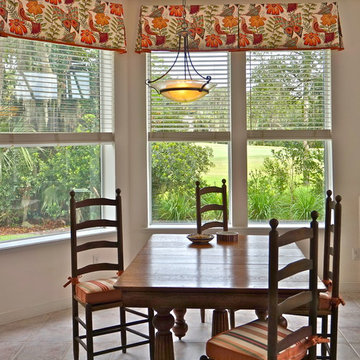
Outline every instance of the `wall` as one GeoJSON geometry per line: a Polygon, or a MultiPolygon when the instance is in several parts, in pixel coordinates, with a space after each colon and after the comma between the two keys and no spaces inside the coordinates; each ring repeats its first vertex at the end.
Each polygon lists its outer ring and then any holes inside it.
{"type": "MultiPolygon", "coordinates": [[[[346,49],[341,52],[333,52],[333,84],[334,154],[334,193],[343,195],[343,214],[341,274],[343,290],[353,289],[360,290],[360,262],[351,261],[351,248],[360,246],[359,234],[360,172],[360,163],[357,158],[359,152],[360,126],[359,112],[360,94],[359,86],[360,76],[360,68],[358,64],[360,56],[360,45],[355,25],[360,11],[360,0],[338,0],[346,49]]],[[[115,71],[116,139],[116,165],[117,185],[122,189],[124,217],[124,232],[126,243],[125,263],[129,263],[143,245],[151,231],[145,228],[147,224],[146,211],[147,204],[146,189],[146,155],[145,92],[145,55],[134,54],[138,11],[140,3],[151,4],[156,0],[124,0],[128,46],[128,55],[115,55],[116,67],[115,71]]],[[[0,285],[1,293],[0,324],[71,306],[70,305],[70,288],[62,287],[70,273],[70,253],[69,240],[0,251],[0,285]]],[[[201,0],[188,0],[188,4],[200,4],[214,2],[201,0]]],[[[171,3],[171,1],[155,1],[159,4],[171,3]]]]}

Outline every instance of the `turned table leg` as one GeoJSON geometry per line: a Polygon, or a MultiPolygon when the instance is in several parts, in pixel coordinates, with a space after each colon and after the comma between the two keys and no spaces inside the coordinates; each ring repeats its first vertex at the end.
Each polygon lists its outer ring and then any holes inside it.
{"type": "Polygon", "coordinates": [[[225,331],[229,329],[228,314],[227,310],[225,309],[215,309],[214,311],[213,309],[212,328],[212,336],[214,336],[221,332],[225,331]]]}
{"type": "Polygon", "coordinates": [[[175,315],[175,324],[172,329],[173,333],[181,340],[182,337],[185,336],[186,333],[188,329],[188,326],[184,318],[186,311],[186,309],[173,309],[173,311],[175,315]]]}
{"type": "Polygon", "coordinates": [[[172,334],[170,331],[174,324],[174,318],[170,313],[172,309],[166,308],[155,308],[156,314],[153,319],[153,325],[157,331],[155,337],[155,349],[154,360],[174,360],[174,354],[172,334]]]}

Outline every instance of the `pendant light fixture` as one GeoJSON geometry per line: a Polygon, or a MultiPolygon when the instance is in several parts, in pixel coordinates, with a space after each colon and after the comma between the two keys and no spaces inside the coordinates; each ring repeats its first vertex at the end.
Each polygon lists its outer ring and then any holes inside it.
{"type": "Polygon", "coordinates": [[[190,56],[188,40],[189,34],[188,27],[185,16],[186,16],[186,1],[183,0],[182,4],[183,8],[183,15],[181,27],[181,30],[178,34],[179,38],[178,47],[178,51],[174,62],[166,72],[155,80],[147,79],[146,84],[150,87],[155,89],[158,93],[171,100],[179,102],[192,102],[201,98],[208,94],[211,89],[216,86],[211,82],[211,76],[203,76],[198,72],[194,66],[190,56]],[[183,41],[183,78],[162,80],[173,69],[179,58],[181,51],[181,45],[183,41]],[[197,74],[198,79],[193,79],[193,75],[197,74]]]}

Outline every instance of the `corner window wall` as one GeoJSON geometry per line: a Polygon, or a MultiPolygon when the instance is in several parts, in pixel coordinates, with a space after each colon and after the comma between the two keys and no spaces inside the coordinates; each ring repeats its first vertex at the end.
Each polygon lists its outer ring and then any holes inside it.
{"type": "MultiPolygon", "coordinates": [[[[229,182],[230,107],[230,58],[228,53],[191,53],[191,58],[196,69],[203,75],[211,75],[216,86],[207,96],[195,102],[186,104],[173,102],[158,94],[153,90],[148,91],[147,113],[148,117],[149,171],[149,224],[194,224],[196,218],[195,203],[195,182],[200,180],[201,186],[213,185],[221,186],[223,177],[229,182]]],[[[148,55],[148,78],[155,79],[164,73],[173,63],[176,53],[162,52],[157,52],[148,55]]],[[[169,73],[169,78],[181,78],[183,70],[180,61],[174,68],[174,72],[169,73]]]]}
{"type": "Polygon", "coordinates": [[[112,82],[113,56],[111,52],[10,38],[0,38],[0,100],[0,195],[3,200],[0,204],[0,242],[39,237],[69,230],[69,217],[68,213],[69,191],[73,189],[81,196],[101,196],[104,185],[102,180],[104,169],[102,158],[105,151],[111,151],[113,139],[112,82]]]}

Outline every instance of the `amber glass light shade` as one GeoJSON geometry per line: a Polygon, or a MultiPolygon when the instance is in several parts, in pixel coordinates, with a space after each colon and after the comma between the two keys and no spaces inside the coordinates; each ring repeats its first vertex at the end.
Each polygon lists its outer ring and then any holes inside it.
{"type": "Polygon", "coordinates": [[[175,79],[159,81],[151,85],[156,89],[160,94],[174,101],[181,102],[191,102],[199,99],[207,95],[212,88],[215,87],[215,84],[209,83],[204,86],[204,81],[175,79]]]}

